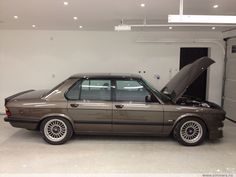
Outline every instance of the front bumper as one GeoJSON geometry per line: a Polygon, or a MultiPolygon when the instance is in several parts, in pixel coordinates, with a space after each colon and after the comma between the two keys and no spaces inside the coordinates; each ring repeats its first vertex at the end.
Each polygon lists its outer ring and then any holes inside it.
{"type": "Polygon", "coordinates": [[[37,129],[39,121],[38,119],[32,118],[31,117],[25,118],[8,117],[5,117],[4,120],[5,122],[9,122],[13,127],[22,128],[33,130],[37,129]]]}
{"type": "Polygon", "coordinates": [[[218,126],[212,127],[211,128],[209,131],[209,139],[211,140],[220,139],[218,138],[223,138],[223,130],[222,130],[224,126],[224,123],[222,122],[218,122],[217,125],[218,126]]]}
{"type": "Polygon", "coordinates": [[[223,138],[223,131],[221,130],[216,130],[218,131],[213,131],[209,132],[209,139],[212,140],[217,140],[215,139],[223,138]]]}

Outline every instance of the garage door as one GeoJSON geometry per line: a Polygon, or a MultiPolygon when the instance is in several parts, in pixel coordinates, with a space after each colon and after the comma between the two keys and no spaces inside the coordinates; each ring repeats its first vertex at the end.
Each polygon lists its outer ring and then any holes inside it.
{"type": "Polygon", "coordinates": [[[232,118],[230,119],[236,120],[236,38],[232,38],[234,39],[229,39],[227,43],[227,53],[226,72],[226,76],[224,92],[224,109],[225,109],[227,113],[227,117],[232,118]]]}

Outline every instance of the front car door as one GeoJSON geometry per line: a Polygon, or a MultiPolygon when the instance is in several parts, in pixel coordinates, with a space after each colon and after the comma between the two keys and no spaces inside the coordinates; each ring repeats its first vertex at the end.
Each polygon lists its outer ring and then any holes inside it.
{"type": "Polygon", "coordinates": [[[140,133],[145,134],[157,134],[161,133],[163,126],[163,107],[157,99],[153,94],[146,86],[141,79],[134,79],[116,79],[114,87],[115,87],[114,97],[113,112],[113,132],[118,133],[132,133],[136,134],[140,133]]]}
{"type": "Polygon", "coordinates": [[[94,79],[82,79],[73,85],[66,94],[68,101],[68,112],[69,116],[73,119],[75,124],[76,132],[99,132],[104,133],[112,131],[112,103],[111,94],[112,96],[111,89],[111,79],[94,79]]]}

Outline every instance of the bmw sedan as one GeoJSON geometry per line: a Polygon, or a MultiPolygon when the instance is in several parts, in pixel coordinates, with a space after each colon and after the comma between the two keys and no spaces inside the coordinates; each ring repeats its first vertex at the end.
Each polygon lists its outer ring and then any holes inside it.
{"type": "Polygon", "coordinates": [[[105,74],[77,74],[70,77],[51,90],[29,90],[11,96],[5,99],[5,104],[7,117],[4,120],[12,125],[12,126],[32,130],[39,130],[44,140],[49,143],[55,145],[62,144],[69,140],[73,134],[99,134],[103,135],[107,134],[111,135],[166,136],[173,135],[178,142],[184,145],[191,146],[201,144],[206,138],[211,139],[223,138],[222,128],[225,117],[225,111],[219,106],[211,102],[183,96],[186,90],[202,72],[204,72],[214,61],[207,57],[203,57],[188,65],[181,69],[167,84],[160,92],[153,87],[139,75],[129,74],[113,74],[109,73],[105,74]]]}

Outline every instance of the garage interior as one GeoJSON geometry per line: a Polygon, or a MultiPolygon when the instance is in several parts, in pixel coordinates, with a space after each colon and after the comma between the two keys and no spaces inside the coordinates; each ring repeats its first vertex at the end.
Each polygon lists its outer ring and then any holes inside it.
{"type": "Polygon", "coordinates": [[[91,0],[23,0],[19,1],[9,0],[0,0],[0,141],[0,176],[6,174],[57,173],[129,173],[165,173],[232,174],[236,174],[236,70],[236,21],[221,23],[212,22],[204,23],[168,23],[168,15],[173,14],[232,16],[236,17],[236,9],[235,0],[184,0],[129,0],[123,1],[101,0],[97,1],[91,0]],[[11,127],[8,123],[4,122],[5,112],[4,99],[9,96],[28,89],[50,89],[73,74],[78,73],[128,73],[139,74],[159,90],[185,65],[203,56],[211,57],[215,62],[197,83],[188,89],[188,93],[202,98],[222,106],[226,113],[227,118],[224,122],[224,138],[216,141],[207,141],[200,146],[190,147],[181,146],[170,137],[141,137],[99,136],[74,136],[71,142],[58,146],[53,146],[45,143],[40,137],[40,133],[11,127]]]}

